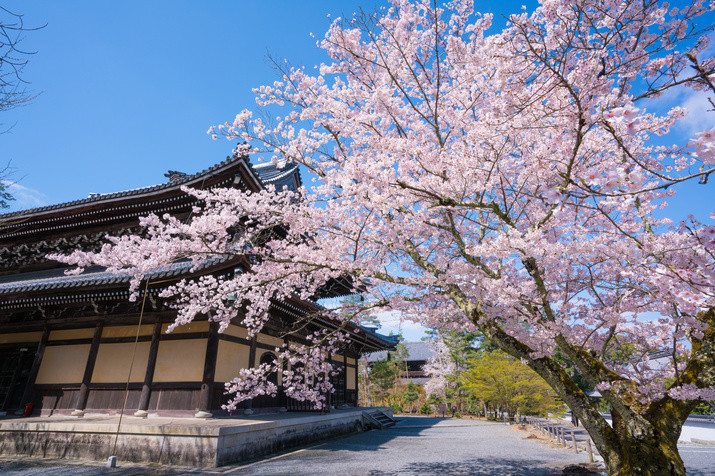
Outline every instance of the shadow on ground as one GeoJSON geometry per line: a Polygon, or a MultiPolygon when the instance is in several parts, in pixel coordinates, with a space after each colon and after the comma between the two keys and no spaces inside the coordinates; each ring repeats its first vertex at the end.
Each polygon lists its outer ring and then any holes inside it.
{"type": "Polygon", "coordinates": [[[477,427],[488,430],[489,427],[508,428],[502,422],[491,422],[428,417],[396,417],[397,425],[383,430],[376,430],[366,433],[355,433],[333,440],[326,440],[339,442],[339,444],[332,445],[321,445],[321,451],[378,451],[384,448],[385,444],[397,438],[422,438],[427,431],[435,429],[443,430],[472,427],[477,427]],[[360,442],[353,441],[358,439],[360,442]]]}
{"type": "Polygon", "coordinates": [[[96,462],[88,463],[70,462],[58,460],[43,460],[41,461],[0,461],[0,474],[7,475],[21,475],[26,476],[30,475],[55,476],[66,475],[79,476],[100,475],[105,474],[115,476],[165,475],[176,475],[199,474],[201,470],[189,471],[179,471],[168,469],[134,465],[130,467],[107,468],[103,466],[99,466],[96,462]]]}
{"type": "Polygon", "coordinates": [[[472,475],[485,476],[515,474],[533,476],[553,476],[562,474],[562,468],[543,466],[543,461],[524,459],[478,458],[470,460],[451,463],[440,462],[428,463],[416,463],[407,465],[398,472],[393,473],[374,471],[369,474],[373,476],[386,476],[392,474],[428,474],[452,476],[472,475]]]}

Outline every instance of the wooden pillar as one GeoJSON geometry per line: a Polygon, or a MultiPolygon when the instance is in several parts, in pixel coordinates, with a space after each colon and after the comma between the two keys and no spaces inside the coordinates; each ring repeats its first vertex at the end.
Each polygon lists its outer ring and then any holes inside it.
{"type": "Polygon", "coordinates": [[[100,320],[96,325],[83,377],[75,409],[72,413],[72,416],[83,416],[87,401],[89,388],[95,364],[104,323],[100,320]]]}
{"type": "MultiPolygon", "coordinates": [[[[249,352],[249,363],[248,365],[251,369],[255,367],[257,344],[257,335],[254,335],[251,340],[249,352]]],[[[247,400],[246,404],[246,408],[243,413],[248,415],[253,414],[252,405],[252,398],[251,400],[247,400]]]]}
{"type": "Polygon", "coordinates": [[[358,376],[359,356],[360,358],[359,353],[355,358],[355,365],[354,369],[355,379],[355,406],[358,407],[359,405],[359,387],[358,376]]]}
{"type": "MultiPolygon", "coordinates": [[[[43,357],[50,331],[47,326],[43,329],[43,333],[37,348],[34,359],[21,399],[21,405],[23,406],[27,403],[31,403],[36,379],[43,357]]],[[[22,408],[21,408],[18,413],[22,413],[22,408]]]]}
{"type": "Polygon", "coordinates": [[[249,368],[254,368],[256,363],[257,343],[257,336],[253,336],[251,340],[249,352],[249,368]]]}
{"type": "MultiPolygon", "coordinates": [[[[288,363],[286,360],[281,360],[281,383],[279,387],[279,404],[281,408],[280,411],[283,412],[287,411],[287,398],[285,392],[285,379],[284,374],[287,369],[288,363]]],[[[288,339],[284,337],[283,341],[286,348],[290,345],[288,339]]]]}
{"type": "Polygon", "coordinates": [[[209,418],[214,415],[210,414],[214,387],[215,375],[215,371],[217,359],[219,339],[218,332],[218,323],[214,322],[210,322],[209,327],[209,335],[207,341],[204,370],[199,400],[199,410],[194,416],[198,418],[209,418]]]}
{"type": "Polygon", "coordinates": [[[348,386],[348,380],[347,375],[348,371],[347,350],[345,348],[343,355],[343,361],[344,365],[343,370],[343,400],[342,404],[347,404],[348,386]]]}
{"type": "MultiPolygon", "coordinates": [[[[325,412],[330,413],[333,402],[333,392],[326,392],[325,397],[325,412]]],[[[332,365],[332,354],[328,352],[327,357],[328,363],[332,365]]],[[[328,381],[332,378],[329,373],[324,374],[324,378],[328,381]]]]}
{"type": "Polygon", "coordinates": [[[134,415],[140,417],[144,417],[148,416],[148,409],[151,393],[151,389],[161,334],[162,321],[157,321],[154,326],[149,351],[146,371],[139,402],[138,409],[134,415]]]}

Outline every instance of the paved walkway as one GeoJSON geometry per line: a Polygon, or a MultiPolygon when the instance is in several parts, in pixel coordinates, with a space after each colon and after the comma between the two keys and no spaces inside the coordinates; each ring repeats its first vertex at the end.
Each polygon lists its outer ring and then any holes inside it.
{"type": "Polygon", "coordinates": [[[294,475],[324,474],[379,475],[439,474],[444,475],[561,475],[563,467],[570,464],[583,463],[588,460],[586,454],[577,455],[570,451],[553,447],[533,439],[527,439],[527,433],[519,430],[514,426],[501,423],[470,420],[441,419],[426,417],[402,417],[402,421],[392,428],[380,431],[372,431],[335,440],[267,461],[260,462],[235,470],[235,474],[256,475],[289,474],[294,475]]]}
{"type": "Polygon", "coordinates": [[[347,436],[245,465],[231,466],[202,471],[173,468],[152,468],[144,466],[121,464],[119,468],[108,470],[94,463],[68,465],[59,461],[52,464],[12,460],[0,461],[0,473],[14,475],[58,475],[71,473],[75,476],[95,474],[127,475],[152,474],[199,474],[278,475],[368,475],[372,476],[426,474],[455,475],[560,475],[563,467],[570,464],[587,462],[587,456],[546,444],[542,441],[526,438],[528,434],[504,423],[422,417],[404,417],[395,427],[380,431],[375,430],[347,436]]]}
{"type": "MultiPolygon", "coordinates": [[[[689,476],[710,476],[715,475],[715,444],[715,429],[713,424],[709,422],[697,422],[688,421],[684,427],[680,437],[678,448],[689,476]],[[698,442],[699,444],[690,443],[692,437],[692,442],[698,442]]],[[[568,420],[550,420],[530,418],[530,423],[534,425],[540,422],[539,430],[530,425],[531,432],[542,436],[553,445],[563,445],[554,439],[555,433],[554,429],[563,428],[566,434],[566,446],[573,449],[571,436],[571,432],[573,432],[579,449],[584,449],[586,442],[590,437],[582,426],[575,428],[568,420]],[[544,426],[547,422],[551,426],[544,426]]],[[[594,445],[592,444],[594,458],[598,461],[602,461],[594,445]]]]}

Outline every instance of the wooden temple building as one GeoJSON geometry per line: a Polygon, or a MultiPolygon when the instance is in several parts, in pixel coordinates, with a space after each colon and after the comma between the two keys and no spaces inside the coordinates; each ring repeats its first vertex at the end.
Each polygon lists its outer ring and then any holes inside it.
{"type": "MultiPolygon", "coordinates": [[[[432,343],[425,341],[416,341],[412,342],[404,342],[405,348],[407,354],[405,360],[399,364],[398,378],[404,383],[412,383],[420,385],[424,385],[429,381],[429,377],[423,369],[429,359],[433,358],[436,353],[435,347],[432,343]]],[[[364,356],[364,361],[368,366],[372,366],[376,362],[383,359],[394,360],[394,353],[388,350],[370,353],[364,356]]]]}
{"type": "MultiPolygon", "coordinates": [[[[233,324],[221,334],[215,323],[199,320],[165,333],[177,312],[157,296],[163,287],[181,279],[210,274],[221,275],[248,270],[246,258],[218,261],[191,273],[189,263],[179,263],[150,273],[147,299],[128,300],[128,276],[111,274],[96,266],[76,276],[65,275],[65,265],[46,259],[48,253],[99,249],[107,236],[138,232],[138,217],[153,213],[188,218],[197,200],[181,191],[182,186],[198,188],[233,187],[256,192],[269,184],[294,188],[301,184],[297,165],[268,164],[252,167],[245,157],[234,156],[193,176],[171,171],[163,184],[110,194],[92,194],[86,199],[0,215],[0,411],[11,413],[24,410],[29,402],[35,415],[102,413],[115,413],[124,408],[127,415],[207,416],[224,414],[220,406],[226,402],[224,383],[237,376],[239,368],[251,367],[275,358],[274,349],[288,341],[301,341],[300,335],[288,334],[287,329],[319,308],[317,302],[293,299],[273,303],[269,322],[258,336],[249,339],[245,328],[233,324]],[[142,300],[146,305],[138,326],[142,300]]],[[[357,405],[357,360],[362,353],[390,349],[395,343],[384,336],[352,327],[352,342],[339,354],[329,356],[341,371],[333,380],[332,405],[357,405]]],[[[266,396],[245,403],[244,409],[307,410],[310,405],[287,398],[281,388],[280,374],[272,376],[280,391],[275,398],[266,396]]],[[[332,297],[349,292],[347,286],[332,282],[318,297],[332,297]]],[[[334,326],[328,321],[313,321],[312,329],[334,326]]]]}

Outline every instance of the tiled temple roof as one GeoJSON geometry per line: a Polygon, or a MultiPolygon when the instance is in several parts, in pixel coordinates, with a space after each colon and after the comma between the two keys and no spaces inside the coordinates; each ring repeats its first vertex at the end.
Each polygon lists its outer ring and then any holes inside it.
{"type": "Polygon", "coordinates": [[[94,203],[117,198],[127,198],[145,193],[161,191],[165,189],[173,188],[188,184],[204,177],[209,176],[221,169],[239,162],[245,160],[245,157],[233,155],[228,157],[223,161],[211,167],[196,173],[184,176],[178,179],[173,180],[169,180],[163,183],[144,187],[109,193],[94,193],[85,198],[67,202],[2,214],[0,214],[0,220],[12,218],[22,215],[31,215],[65,208],[94,203]]]}
{"type": "MultiPolygon", "coordinates": [[[[220,169],[246,159],[235,155],[227,157],[224,161],[194,174],[185,174],[179,177],[175,176],[163,183],[115,192],[105,193],[93,193],[85,198],[46,206],[0,214],[0,221],[22,215],[29,215],[107,200],[134,196],[150,192],[155,192],[188,184],[206,176],[209,176],[220,169]]],[[[292,163],[287,165],[282,162],[253,165],[246,163],[264,186],[271,184],[275,186],[277,190],[282,190],[284,186],[294,191],[301,182],[298,164],[292,163]]]]}
{"type": "Polygon", "coordinates": [[[183,186],[205,189],[236,186],[256,191],[272,184],[278,189],[288,188],[295,191],[301,183],[298,165],[291,163],[260,164],[253,168],[246,158],[234,155],[222,162],[200,172],[190,175],[171,170],[165,175],[169,180],[161,184],[104,194],[94,193],[83,199],[9,213],[0,214],[0,242],[16,242],[24,236],[46,236],[89,227],[95,229],[110,223],[134,221],[139,217],[154,213],[158,214],[187,212],[196,200],[179,190],[183,186]]]}
{"type": "MultiPolygon", "coordinates": [[[[435,354],[434,346],[430,342],[422,341],[416,341],[414,342],[405,342],[408,351],[407,360],[408,362],[415,361],[426,361],[435,354]]],[[[382,351],[378,352],[372,353],[367,357],[368,362],[373,362],[384,359],[387,355],[387,351],[382,351]]],[[[393,337],[397,338],[397,336],[389,336],[393,337]]]]}
{"type": "MultiPolygon", "coordinates": [[[[85,291],[98,286],[106,286],[122,284],[127,285],[131,278],[131,274],[119,274],[106,271],[104,267],[90,267],[85,269],[83,273],[78,275],[64,275],[66,268],[61,268],[4,276],[0,276],[0,296],[7,294],[49,291],[69,291],[74,289],[85,291]]],[[[384,336],[371,329],[358,326],[345,329],[353,334],[353,338],[362,341],[366,344],[380,348],[392,348],[397,343],[396,336],[384,336]]],[[[166,279],[178,278],[187,274],[191,271],[192,261],[186,260],[154,269],[145,275],[152,281],[160,281],[166,279]]],[[[299,318],[320,308],[317,303],[290,299],[278,301],[272,305],[291,311],[299,318]]],[[[206,261],[193,270],[199,271],[227,261],[227,259],[217,258],[206,261]]],[[[335,328],[337,324],[321,319],[324,325],[335,328]]],[[[35,301],[26,297],[19,299],[23,302],[35,301]]],[[[10,305],[17,300],[10,298],[14,300],[4,303],[10,305]]]]}
{"type": "MultiPolygon", "coordinates": [[[[264,188],[268,184],[275,185],[278,190],[286,186],[294,191],[300,182],[297,164],[274,163],[262,164],[253,167],[242,157],[234,155],[220,163],[204,170],[190,175],[172,171],[165,175],[170,179],[165,183],[112,193],[92,194],[88,198],[0,215],[0,221],[5,219],[23,215],[34,215],[91,203],[122,198],[128,198],[194,183],[207,177],[233,167],[242,162],[264,188]]],[[[98,267],[87,268],[81,275],[65,275],[64,271],[69,268],[56,268],[4,276],[0,276],[0,294],[19,292],[73,288],[88,286],[102,286],[129,282],[132,277],[128,274],[119,274],[108,272],[98,267]]],[[[147,277],[155,279],[164,279],[188,273],[192,265],[190,261],[184,261],[160,268],[151,272],[147,277]]],[[[225,260],[217,258],[202,264],[199,268],[204,269],[225,260]]]]}
{"type": "Polygon", "coordinates": [[[288,163],[281,161],[276,162],[264,163],[250,166],[257,174],[264,185],[274,185],[277,191],[281,190],[285,187],[290,190],[296,190],[301,181],[298,164],[292,163],[288,163]]]}
{"type": "MultiPolygon", "coordinates": [[[[102,267],[95,266],[86,268],[80,275],[66,275],[65,271],[73,268],[57,268],[39,271],[0,276],[0,294],[35,291],[53,290],[129,283],[132,275],[125,273],[115,273],[107,271],[102,267]]],[[[151,280],[168,279],[189,273],[192,267],[192,261],[186,260],[151,270],[145,276],[151,280]]],[[[196,270],[205,269],[226,260],[216,258],[205,262],[198,266],[196,270]]]]}
{"type": "MultiPolygon", "coordinates": [[[[195,174],[189,175],[174,171],[168,173],[169,180],[160,184],[112,193],[92,194],[86,198],[32,209],[0,214],[0,223],[21,220],[29,217],[37,222],[25,222],[27,229],[37,229],[37,223],[54,220],[68,209],[73,213],[87,214],[85,205],[101,206],[102,202],[110,201],[122,203],[123,199],[138,201],[146,195],[153,197],[156,192],[169,193],[183,185],[196,185],[215,175],[228,174],[227,180],[231,180],[231,175],[242,167],[256,188],[274,185],[278,191],[287,188],[295,191],[301,184],[299,169],[295,163],[269,163],[252,166],[245,157],[231,156],[222,162],[195,174]]],[[[17,303],[47,303],[53,299],[50,295],[85,300],[91,293],[118,294],[101,290],[117,285],[127,285],[133,276],[127,273],[113,273],[100,266],[86,268],[80,275],[65,275],[66,267],[4,275],[0,275],[0,304],[11,307],[17,303]]],[[[231,258],[220,257],[206,261],[192,270],[193,263],[188,259],[152,270],[144,276],[154,282],[165,280],[179,279],[193,273],[207,270],[211,272],[228,269],[231,258]]],[[[396,342],[369,329],[356,331],[360,341],[373,348],[392,348],[396,342]]],[[[291,298],[274,304],[292,311],[300,315],[311,312],[310,308],[317,305],[311,302],[295,302],[291,298]]],[[[351,283],[344,280],[332,280],[325,292],[331,295],[354,292],[351,283]]],[[[160,198],[162,202],[171,201],[172,207],[177,198],[160,198]]],[[[129,293],[123,290],[122,295],[129,293]]]]}

